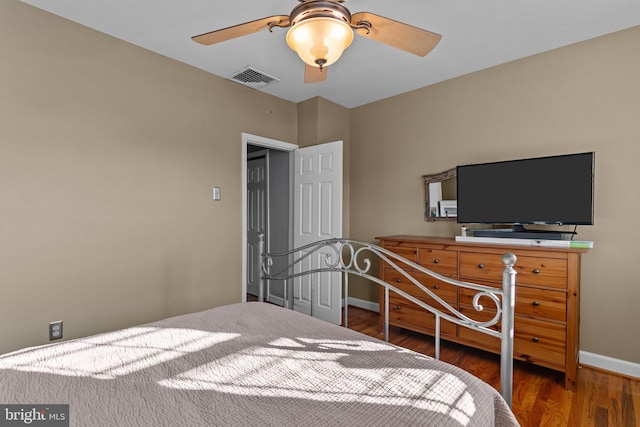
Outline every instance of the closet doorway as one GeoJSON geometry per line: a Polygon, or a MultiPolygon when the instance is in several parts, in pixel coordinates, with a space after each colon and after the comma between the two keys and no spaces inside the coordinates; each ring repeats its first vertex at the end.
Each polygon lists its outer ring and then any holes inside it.
{"type": "MultiPolygon", "coordinates": [[[[292,245],[292,211],[291,172],[293,164],[293,152],[299,146],[285,142],[243,133],[242,138],[243,184],[243,236],[242,259],[243,264],[242,279],[242,300],[247,301],[247,295],[258,297],[260,272],[256,268],[258,255],[257,240],[258,233],[263,233],[266,248],[270,251],[286,252],[292,245]]],[[[284,307],[284,284],[280,282],[271,282],[264,288],[264,300],[284,307]]]]}
{"type": "MultiPolygon", "coordinates": [[[[247,190],[247,270],[246,293],[252,296],[259,297],[259,290],[260,272],[255,269],[258,254],[258,235],[263,234],[265,247],[270,251],[279,252],[286,252],[290,246],[290,222],[291,214],[290,191],[290,152],[252,145],[247,145],[247,178],[246,182],[247,190]]],[[[284,285],[283,281],[270,281],[264,289],[264,300],[281,306],[285,305],[284,285]]],[[[275,269],[286,266],[273,265],[275,269]]]]}

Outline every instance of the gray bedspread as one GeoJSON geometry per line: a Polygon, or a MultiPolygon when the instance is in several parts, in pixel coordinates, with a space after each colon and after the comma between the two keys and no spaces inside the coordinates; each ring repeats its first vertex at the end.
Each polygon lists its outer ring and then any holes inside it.
{"type": "Polygon", "coordinates": [[[69,404],[70,420],[72,426],[223,426],[244,425],[267,426],[378,426],[404,425],[449,426],[510,426],[518,424],[501,396],[489,385],[456,367],[356,332],[269,304],[246,303],[230,305],[104,334],[19,351],[0,356],[0,404],[69,404]]]}

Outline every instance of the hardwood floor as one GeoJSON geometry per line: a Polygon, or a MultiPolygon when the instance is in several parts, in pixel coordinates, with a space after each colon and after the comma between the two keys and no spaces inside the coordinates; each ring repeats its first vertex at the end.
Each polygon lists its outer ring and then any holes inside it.
{"type": "MultiPolygon", "coordinates": [[[[579,369],[576,393],[564,389],[562,375],[554,371],[516,361],[514,375],[513,410],[522,427],[555,426],[640,427],[640,380],[620,376],[586,367],[579,369]]],[[[499,389],[499,357],[493,354],[448,342],[443,340],[441,344],[441,360],[456,365],[482,379],[496,388],[499,389]]],[[[399,328],[391,327],[390,332],[390,342],[395,344],[430,356],[434,356],[433,338],[399,328]]],[[[383,340],[383,335],[378,330],[378,313],[354,307],[349,307],[349,328],[383,340]]]]}

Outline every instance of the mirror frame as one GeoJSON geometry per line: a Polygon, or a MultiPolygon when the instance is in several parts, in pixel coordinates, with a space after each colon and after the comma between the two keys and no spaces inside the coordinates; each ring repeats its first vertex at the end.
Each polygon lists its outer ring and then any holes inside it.
{"type": "Polygon", "coordinates": [[[443,217],[439,216],[433,217],[429,215],[430,211],[429,207],[430,203],[429,190],[429,183],[441,182],[453,178],[457,177],[457,168],[455,167],[445,171],[435,174],[423,175],[424,184],[425,200],[425,221],[429,222],[440,221],[457,221],[457,217],[443,217]]]}

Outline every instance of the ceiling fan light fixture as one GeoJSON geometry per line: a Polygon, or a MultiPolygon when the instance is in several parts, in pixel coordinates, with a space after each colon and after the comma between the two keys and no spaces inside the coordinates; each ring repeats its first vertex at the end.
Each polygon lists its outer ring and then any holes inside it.
{"type": "Polygon", "coordinates": [[[327,75],[323,68],[336,62],[352,42],[356,31],[358,35],[386,44],[390,46],[421,57],[425,56],[439,43],[441,35],[368,12],[359,12],[353,15],[342,4],[345,0],[298,0],[299,4],[288,15],[275,15],[191,37],[195,42],[205,45],[210,45],[261,31],[266,28],[270,31],[277,27],[289,28],[286,38],[287,43],[299,56],[305,64],[305,83],[314,83],[325,80],[327,75]]]}
{"type": "Polygon", "coordinates": [[[352,28],[343,21],[327,17],[318,17],[305,20],[291,27],[287,34],[286,40],[290,48],[297,52],[300,58],[307,64],[317,67],[322,67],[330,65],[337,61],[340,57],[345,49],[352,43],[354,37],[352,28]]]}

